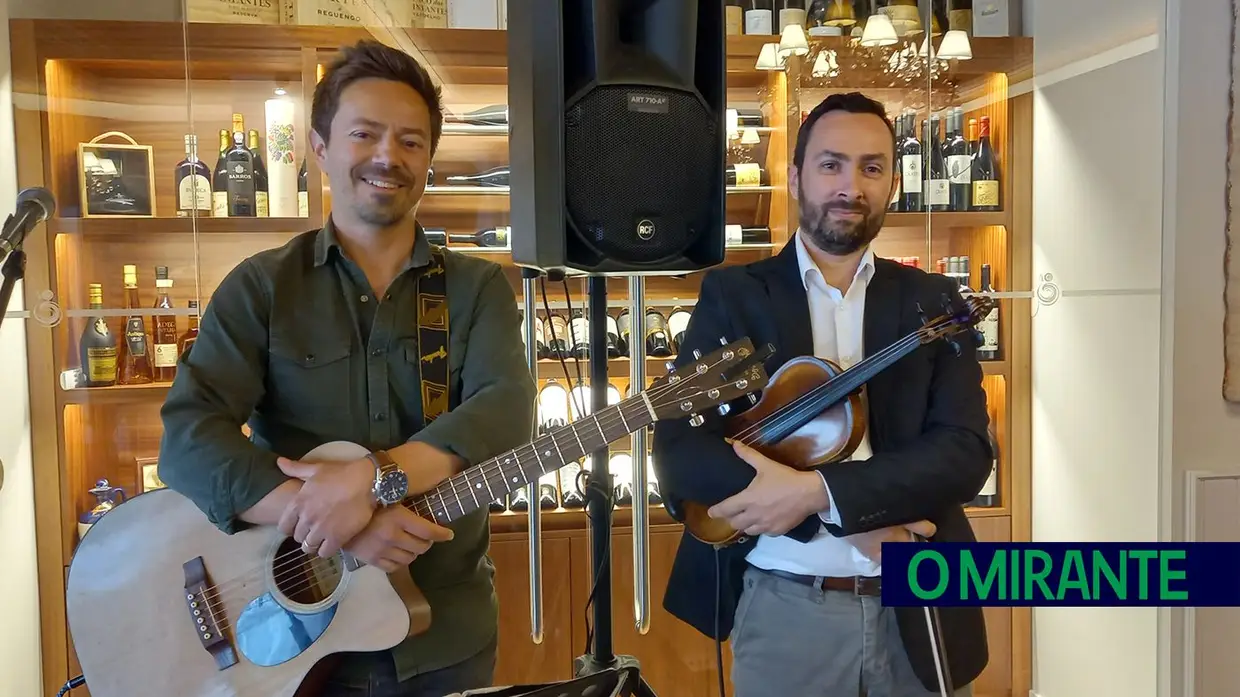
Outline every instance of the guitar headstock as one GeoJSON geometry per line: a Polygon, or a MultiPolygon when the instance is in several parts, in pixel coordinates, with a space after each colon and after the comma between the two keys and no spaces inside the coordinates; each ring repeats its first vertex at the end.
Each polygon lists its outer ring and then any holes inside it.
{"type": "Polygon", "coordinates": [[[971,295],[965,299],[965,306],[953,308],[945,296],[944,301],[945,313],[932,320],[925,320],[923,312],[923,326],[920,332],[921,343],[926,344],[942,338],[949,338],[963,331],[975,331],[976,326],[996,305],[996,299],[983,295],[971,295]]]}
{"type": "Polygon", "coordinates": [[[701,412],[764,389],[769,381],[763,363],[775,350],[769,344],[757,351],[747,337],[724,345],[705,356],[696,356],[692,362],[679,367],[670,367],[666,375],[656,380],[645,393],[658,420],[672,420],[689,417],[695,426],[702,422],[701,412]]]}

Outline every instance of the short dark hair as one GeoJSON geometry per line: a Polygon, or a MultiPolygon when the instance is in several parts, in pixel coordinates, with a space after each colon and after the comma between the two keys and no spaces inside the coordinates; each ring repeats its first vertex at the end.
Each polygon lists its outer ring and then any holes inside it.
{"type": "Polygon", "coordinates": [[[426,101],[431,117],[431,154],[436,151],[442,130],[443,117],[441,88],[433,83],[429,73],[416,59],[404,52],[373,40],[359,40],[355,45],[342,47],[339,55],[327,69],[314,91],[311,113],[311,127],[327,142],[330,136],[331,123],[339,107],[340,96],[349,85],[358,80],[369,78],[378,78],[400,82],[409,85],[426,101]]]}
{"type": "Polygon", "coordinates": [[[801,170],[805,158],[807,145],[813,127],[822,116],[833,111],[843,111],[860,114],[872,114],[881,118],[891,132],[894,153],[896,142],[895,129],[883,105],[879,102],[859,92],[831,94],[820,102],[807,116],[799,128],[794,155],[794,164],[797,171],[801,170]]]}

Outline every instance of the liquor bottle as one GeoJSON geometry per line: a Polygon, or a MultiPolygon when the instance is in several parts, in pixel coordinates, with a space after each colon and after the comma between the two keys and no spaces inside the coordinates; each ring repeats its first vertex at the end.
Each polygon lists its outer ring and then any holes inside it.
{"type": "Polygon", "coordinates": [[[447,234],[447,241],[452,244],[471,244],[479,247],[496,248],[508,248],[510,244],[510,236],[511,228],[506,226],[490,228],[471,233],[459,234],[447,234]]]}
{"type": "Polygon", "coordinates": [[[548,338],[549,358],[568,358],[570,354],[570,336],[568,322],[562,314],[552,313],[548,319],[550,334],[548,338]]]}
{"type": "Polygon", "coordinates": [[[303,159],[298,175],[298,208],[300,217],[309,217],[308,184],[308,171],[306,158],[303,159]]]}
{"type": "MultiPolygon", "coordinates": [[[[178,360],[184,359],[191,349],[198,336],[200,318],[198,312],[191,312],[188,317],[188,329],[178,339],[178,360]]],[[[191,300],[186,304],[190,310],[195,311],[198,309],[198,300],[191,300]]]]}
{"type": "Polygon", "coordinates": [[[472,174],[466,175],[450,175],[445,178],[448,184],[490,187],[508,187],[510,180],[510,170],[509,165],[505,164],[472,174]]]}
{"type": "Polygon", "coordinates": [[[241,114],[234,114],[234,129],[232,133],[232,145],[225,158],[227,202],[227,217],[253,217],[257,215],[257,204],[256,183],[254,175],[254,156],[245,144],[245,133],[241,114]]]}
{"type": "MultiPolygon", "coordinates": [[[[153,370],[144,316],[139,313],[126,318],[124,333],[124,341],[119,366],[118,383],[127,385],[151,383],[153,379],[153,370]]],[[[124,294],[124,309],[135,310],[140,308],[136,265],[123,265],[124,294]]]]}
{"type": "MultiPolygon", "coordinates": [[[[1000,314],[998,301],[994,306],[981,320],[978,324],[978,329],[982,335],[982,342],[977,351],[978,360],[1000,360],[1000,314]]],[[[980,293],[995,293],[992,283],[992,272],[990,264],[982,264],[980,274],[981,274],[980,293]]]]}
{"type": "Polygon", "coordinates": [[[725,172],[725,184],[730,187],[749,187],[768,186],[769,182],[766,170],[757,163],[736,163],[728,165],[725,172]]]}
{"type": "Polygon", "coordinates": [[[509,112],[507,104],[493,104],[459,114],[451,113],[446,113],[444,118],[445,122],[475,125],[507,125],[509,121],[509,112]]]}
{"type": "Polygon", "coordinates": [[[1000,451],[994,428],[993,414],[987,428],[989,441],[993,451],[992,468],[980,491],[970,505],[976,507],[994,507],[998,505],[998,468],[1000,457],[1000,451]]]}
{"type": "Polygon", "coordinates": [[[212,177],[212,216],[217,217],[227,217],[229,208],[227,155],[232,143],[230,132],[226,129],[220,129],[219,134],[219,153],[217,161],[212,177]]]}
{"type": "Polygon", "coordinates": [[[745,5],[746,9],[744,14],[745,24],[745,34],[750,35],[756,34],[769,35],[774,33],[774,22],[772,0],[746,0],[745,5]]]}
{"type": "Polygon", "coordinates": [[[590,340],[589,321],[583,310],[577,309],[572,310],[572,318],[569,325],[571,354],[581,360],[588,359],[590,352],[590,340]]]}
{"type": "Polygon", "coordinates": [[[690,319],[691,313],[678,306],[673,308],[667,319],[668,330],[671,336],[672,352],[675,353],[680,351],[680,347],[685,335],[690,319]]]}
{"type": "Polygon", "coordinates": [[[198,158],[196,135],[187,133],[184,137],[186,157],[175,166],[175,182],[177,194],[177,215],[181,217],[197,216],[206,218],[212,211],[211,170],[198,158]]]}
{"type": "Polygon", "coordinates": [[[940,116],[936,114],[930,117],[928,121],[923,120],[923,137],[926,142],[927,159],[926,186],[925,192],[926,200],[926,207],[931,211],[941,212],[949,210],[950,206],[949,182],[944,157],[943,145],[940,136],[940,116]]]}
{"type": "Polygon", "coordinates": [[[673,355],[668,334],[667,323],[663,315],[653,308],[647,308],[645,318],[646,327],[645,338],[645,345],[646,355],[650,357],[669,357],[673,355]]]}
{"type": "Polygon", "coordinates": [[[579,484],[579,473],[584,471],[584,461],[576,461],[565,464],[558,472],[559,484],[561,495],[561,506],[566,509],[581,509],[585,507],[585,499],[581,492],[579,484]]]}
{"type": "MultiPolygon", "coordinates": [[[[156,315],[153,319],[153,347],[154,379],[158,382],[170,382],[175,378],[178,355],[178,340],[176,315],[156,315]]],[[[174,283],[168,276],[168,266],[156,266],[156,299],[153,307],[159,309],[170,309],[174,306],[169,294],[174,283]]]]}
{"type": "Polygon", "coordinates": [[[608,466],[614,481],[614,500],[616,506],[631,506],[633,502],[633,489],[632,457],[628,453],[620,452],[612,455],[609,460],[608,466]]]}
{"type": "Polygon", "coordinates": [[[557,483],[557,471],[553,471],[542,474],[539,478],[539,483],[538,487],[539,495],[539,506],[542,511],[554,510],[560,506],[560,494],[557,483]]]}
{"type": "Polygon", "coordinates": [[[746,227],[734,224],[725,225],[725,246],[734,246],[746,244],[771,244],[771,233],[769,227],[746,227]]]}
{"type": "Polygon", "coordinates": [[[804,26],[806,19],[807,13],[805,5],[805,0],[779,0],[778,26],[780,34],[785,26],[791,25],[804,26]]]}
{"type": "Polygon", "coordinates": [[[916,113],[910,110],[905,115],[905,136],[898,151],[901,165],[902,194],[900,208],[901,212],[921,212],[923,208],[923,174],[922,170],[923,148],[916,135],[914,126],[916,113]]]}
{"type": "Polygon", "coordinates": [[[544,433],[569,423],[569,411],[568,392],[563,385],[552,378],[539,390],[537,401],[538,422],[540,432],[544,433]]]}
{"type": "MultiPolygon", "coordinates": [[[[86,387],[99,387],[110,386],[116,383],[118,363],[118,350],[116,338],[112,333],[103,315],[92,315],[87,318],[85,327],[79,341],[79,359],[86,387]]],[[[97,283],[91,283],[88,290],[89,310],[103,310],[102,285],[97,283]]]]}
{"type": "Polygon", "coordinates": [[[730,35],[739,35],[743,33],[743,27],[744,21],[743,16],[744,12],[741,0],[727,0],[725,11],[725,34],[730,35]]]}
{"type": "Polygon", "coordinates": [[[963,111],[961,107],[955,107],[951,112],[946,140],[944,147],[945,161],[949,182],[949,209],[953,211],[969,211],[971,206],[972,157],[962,129],[963,111]]]}
{"type": "Polygon", "coordinates": [[[618,315],[616,319],[618,335],[619,336],[618,347],[622,356],[627,356],[631,357],[631,324],[629,311],[626,307],[618,315]]]}
{"type": "Polygon", "coordinates": [[[253,174],[255,185],[255,197],[257,216],[262,217],[269,217],[269,197],[268,176],[260,146],[258,130],[250,129],[248,133],[248,141],[247,146],[253,158],[253,174]]]}
{"type": "Polygon", "coordinates": [[[979,138],[972,171],[972,209],[980,211],[1001,211],[999,180],[999,170],[990,136],[990,118],[984,115],[980,120],[979,138]]]}

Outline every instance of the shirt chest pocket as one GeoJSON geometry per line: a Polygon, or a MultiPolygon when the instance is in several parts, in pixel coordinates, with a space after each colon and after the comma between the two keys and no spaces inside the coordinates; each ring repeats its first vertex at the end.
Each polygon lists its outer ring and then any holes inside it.
{"type": "Polygon", "coordinates": [[[450,341],[448,351],[441,351],[438,347],[430,348],[424,353],[416,338],[409,338],[400,342],[404,360],[402,364],[394,368],[393,382],[397,390],[412,399],[421,400],[421,385],[424,375],[432,383],[440,383],[439,376],[443,376],[443,367],[447,361],[447,385],[450,397],[454,404],[459,397],[461,388],[461,370],[464,348],[454,341],[450,341]]]}
{"type": "Polygon", "coordinates": [[[291,333],[273,333],[270,345],[267,385],[268,405],[280,414],[308,420],[325,419],[331,421],[347,416],[352,394],[352,346],[350,341],[322,336],[301,336],[291,333]]]}

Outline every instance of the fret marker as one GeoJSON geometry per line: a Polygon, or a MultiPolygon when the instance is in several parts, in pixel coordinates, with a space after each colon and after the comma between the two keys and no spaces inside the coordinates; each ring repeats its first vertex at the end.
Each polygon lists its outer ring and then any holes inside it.
{"type": "Polygon", "coordinates": [[[642,390],[641,395],[642,399],[650,415],[653,420],[657,420],[657,416],[655,411],[652,406],[647,392],[642,390]]]}

